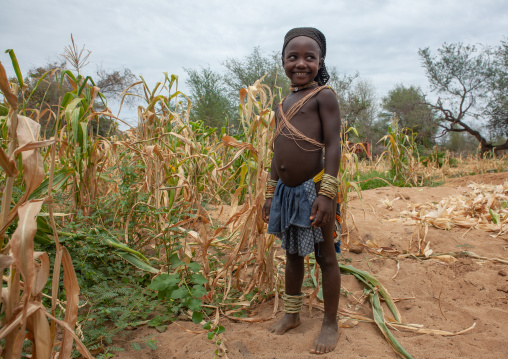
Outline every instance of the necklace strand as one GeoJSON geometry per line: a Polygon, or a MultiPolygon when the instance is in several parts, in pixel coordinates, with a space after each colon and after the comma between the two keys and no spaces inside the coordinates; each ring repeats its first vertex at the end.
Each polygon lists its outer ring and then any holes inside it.
{"type": "Polygon", "coordinates": [[[315,86],[319,85],[318,84],[316,81],[312,81],[304,85],[299,86],[294,84],[291,84],[290,89],[290,91],[295,92],[301,91],[301,90],[315,86]]]}
{"type": "Polygon", "coordinates": [[[314,89],[307,95],[301,99],[291,106],[286,115],[282,107],[282,100],[279,106],[279,122],[272,141],[272,149],[276,138],[281,134],[286,137],[293,140],[301,149],[309,152],[320,150],[324,148],[324,144],[321,143],[305,135],[291,124],[290,121],[305,104],[314,96],[326,86],[322,86],[314,89]],[[316,147],[315,149],[306,149],[301,146],[298,142],[298,140],[303,140],[310,143],[316,147]],[[282,133],[283,128],[287,128],[288,133],[282,133]]]}

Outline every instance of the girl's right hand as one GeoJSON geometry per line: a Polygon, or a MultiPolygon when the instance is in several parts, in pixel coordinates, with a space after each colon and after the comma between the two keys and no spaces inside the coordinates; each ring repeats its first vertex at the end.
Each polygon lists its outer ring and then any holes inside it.
{"type": "Polygon", "coordinates": [[[269,199],[266,199],[265,203],[262,209],[262,216],[265,223],[268,223],[269,221],[270,211],[272,200],[272,198],[267,198],[269,199]]]}

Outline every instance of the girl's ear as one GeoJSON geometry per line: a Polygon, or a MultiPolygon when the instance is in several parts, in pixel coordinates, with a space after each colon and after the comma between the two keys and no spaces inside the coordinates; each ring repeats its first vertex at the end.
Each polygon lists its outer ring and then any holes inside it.
{"type": "Polygon", "coordinates": [[[284,64],[285,60],[284,62],[284,56],[281,56],[282,65],[284,68],[284,64]]]}
{"type": "Polygon", "coordinates": [[[324,60],[323,58],[320,58],[319,63],[319,68],[321,68],[323,66],[324,60]]]}

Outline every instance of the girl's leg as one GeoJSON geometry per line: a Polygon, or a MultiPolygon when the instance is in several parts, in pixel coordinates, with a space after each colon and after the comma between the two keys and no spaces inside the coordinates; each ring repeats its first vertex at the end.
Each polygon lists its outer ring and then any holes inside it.
{"type": "MultiPolygon", "coordinates": [[[[304,276],[304,257],[302,257],[297,254],[290,254],[286,252],[285,286],[285,292],[289,295],[296,295],[300,294],[304,276]]],[[[296,327],[301,324],[299,313],[286,313],[279,321],[269,328],[269,331],[279,335],[283,334],[288,330],[296,327]]]]}
{"type": "Polygon", "coordinates": [[[334,219],[321,228],[325,242],[315,245],[315,258],[322,271],[322,281],[324,304],[325,311],[321,331],[310,352],[319,354],[330,352],[335,348],[338,338],[338,332],[337,315],[341,284],[339,267],[334,246],[334,219]]]}

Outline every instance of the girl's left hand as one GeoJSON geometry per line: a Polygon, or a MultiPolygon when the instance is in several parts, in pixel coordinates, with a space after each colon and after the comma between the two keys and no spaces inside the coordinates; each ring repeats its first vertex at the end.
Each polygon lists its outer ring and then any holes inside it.
{"type": "Polygon", "coordinates": [[[318,196],[314,202],[312,207],[310,219],[312,221],[311,225],[315,228],[324,226],[329,221],[332,219],[335,213],[333,206],[334,202],[333,200],[327,197],[322,195],[318,195],[318,196]]]}

